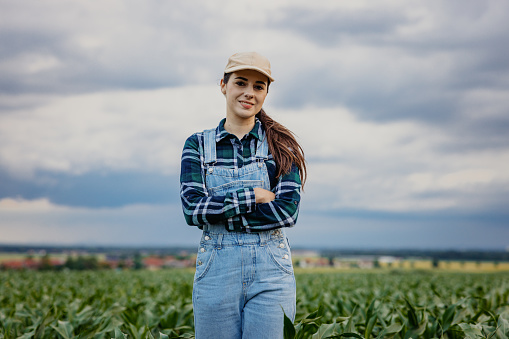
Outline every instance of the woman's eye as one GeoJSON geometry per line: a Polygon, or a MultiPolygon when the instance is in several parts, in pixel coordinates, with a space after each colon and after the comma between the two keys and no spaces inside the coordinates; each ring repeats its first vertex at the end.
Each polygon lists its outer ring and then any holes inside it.
{"type": "Polygon", "coordinates": [[[238,81],[237,80],[236,85],[241,86],[245,86],[245,83],[242,81],[238,81]]]}
{"type": "Polygon", "coordinates": [[[262,90],[265,88],[262,86],[255,86],[255,89],[258,90],[262,90]]]}

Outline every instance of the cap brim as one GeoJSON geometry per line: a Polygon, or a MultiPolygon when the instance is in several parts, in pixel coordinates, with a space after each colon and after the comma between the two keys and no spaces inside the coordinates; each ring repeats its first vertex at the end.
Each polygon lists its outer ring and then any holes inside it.
{"type": "Polygon", "coordinates": [[[274,82],[275,81],[273,77],[269,74],[263,70],[259,68],[254,66],[250,66],[242,65],[243,66],[239,66],[231,67],[227,69],[225,69],[224,73],[230,73],[241,70],[246,70],[246,69],[258,71],[260,73],[261,73],[269,78],[271,82],[274,82]]]}

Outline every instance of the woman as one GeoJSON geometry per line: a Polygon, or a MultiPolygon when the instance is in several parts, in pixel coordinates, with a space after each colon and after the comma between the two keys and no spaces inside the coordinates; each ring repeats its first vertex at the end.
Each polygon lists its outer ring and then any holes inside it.
{"type": "Polygon", "coordinates": [[[290,131],[270,118],[262,108],[270,84],[273,80],[268,59],[254,52],[235,54],[229,58],[220,87],[226,99],[226,116],[216,128],[197,133],[188,138],[183,149],[181,168],[181,197],[185,218],[188,224],[196,226],[203,230],[197,257],[193,291],[193,298],[196,338],[226,339],[231,338],[283,338],[284,313],[293,320],[295,316],[295,281],[289,245],[284,229],[293,226],[297,219],[300,200],[301,178],[305,181],[306,168],[302,149],[290,131]]]}

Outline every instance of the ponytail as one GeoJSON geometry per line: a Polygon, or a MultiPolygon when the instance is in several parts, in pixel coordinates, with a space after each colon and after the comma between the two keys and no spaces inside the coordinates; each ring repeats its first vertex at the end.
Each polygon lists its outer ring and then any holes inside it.
{"type": "Polygon", "coordinates": [[[291,171],[292,164],[295,164],[299,170],[299,172],[303,187],[306,180],[307,172],[303,149],[297,141],[294,135],[290,130],[267,115],[263,109],[259,112],[256,116],[264,126],[268,143],[269,149],[273,157],[276,164],[276,178],[291,171]]]}

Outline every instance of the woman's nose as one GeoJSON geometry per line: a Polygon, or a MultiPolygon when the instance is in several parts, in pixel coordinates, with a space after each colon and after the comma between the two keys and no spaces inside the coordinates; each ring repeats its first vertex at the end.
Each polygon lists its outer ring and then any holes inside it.
{"type": "Polygon", "coordinates": [[[251,91],[247,90],[246,90],[244,94],[245,96],[251,98],[253,97],[253,93],[251,91]]]}

